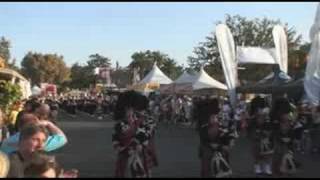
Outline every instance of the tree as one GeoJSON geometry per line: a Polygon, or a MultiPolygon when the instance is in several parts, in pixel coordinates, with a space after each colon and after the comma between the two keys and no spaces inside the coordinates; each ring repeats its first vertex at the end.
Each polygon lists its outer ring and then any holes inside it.
{"type": "Polygon", "coordinates": [[[144,52],[136,52],[130,57],[134,60],[129,64],[128,68],[130,69],[131,73],[135,67],[140,69],[139,75],[142,78],[151,70],[154,63],[156,62],[158,67],[169,77],[173,79],[177,78],[182,72],[183,68],[180,66],[178,66],[176,62],[166,54],[162,53],[159,51],[152,51],[148,50],[144,52]]]}
{"type": "Polygon", "coordinates": [[[311,48],[311,43],[303,43],[305,44],[301,45],[299,49],[294,49],[289,52],[289,57],[287,58],[291,59],[290,63],[288,65],[289,72],[288,72],[290,76],[294,77],[296,79],[304,77],[304,75],[307,63],[307,57],[311,48]]]}
{"type": "Polygon", "coordinates": [[[4,61],[4,65],[7,67],[15,70],[17,71],[21,70],[14,64],[16,63],[16,59],[15,58],[10,62],[11,55],[10,50],[11,46],[11,42],[7,39],[5,37],[1,37],[0,40],[0,59],[3,59],[4,61]]]}
{"type": "Polygon", "coordinates": [[[0,80],[0,104],[1,110],[2,108],[7,115],[8,115],[10,106],[16,101],[21,99],[22,95],[22,92],[20,86],[17,84],[12,84],[12,83],[8,81],[0,80]]]}
{"type": "Polygon", "coordinates": [[[111,73],[112,81],[120,88],[126,88],[127,86],[128,85],[132,83],[130,77],[130,70],[128,68],[124,68],[118,67],[116,70],[111,73]]]}
{"type": "Polygon", "coordinates": [[[73,64],[71,68],[71,76],[70,74],[71,80],[69,84],[71,86],[69,87],[81,89],[83,88],[87,88],[92,84],[96,84],[99,80],[94,73],[94,69],[98,67],[110,67],[111,65],[111,59],[107,57],[105,57],[97,53],[95,54],[89,55],[89,60],[85,63],[87,64],[82,66],[77,63],[73,64]]]}
{"type": "Polygon", "coordinates": [[[98,53],[94,54],[93,54],[89,56],[89,60],[87,62],[88,66],[94,69],[94,68],[99,67],[106,67],[104,66],[110,67],[111,63],[110,64],[111,60],[108,58],[103,56],[98,54],[98,53]]]}
{"type": "MultiPolygon", "coordinates": [[[[227,14],[224,24],[228,26],[234,38],[235,44],[237,46],[241,45],[248,46],[259,46],[265,48],[269,48],[274,47],[272,32],[273,27],[278,24],[283,25],[280,20],[272,20],[265,18],[260,19],[256,18],[252,20],[246,18],[239,15],[232,16],[227,14]]],[[[188,63],[191,68],[197,70],[202,66],[205,66],[205,68],[211,76],[221,81],[224,81],[224,76],[221,64],[221,61],[217,44],[217,42],[214,31],[209,35],[204,42],[200,42],[198,46],[194,48],[193,52],[194,56],[188,57],[188,63]]],[[[242,65],[246,70],[239,71],[239,79],[243,79],[251,81],[256,81],[261,79],[265,76],[272,71],[273,65],[267,65],[263,66],[255,64],[248,64],[242,65]]],[[[293,27],[289,27],[291,28],[287,28],[288,45],[289,53],[293,49],[298,48],[301,41],[301,35],[297,35],[297,33],[293,27]]],[[[220,21],[214,23],[217,25],[221,23],[220,21]]],[[[290,58],[288,64],[292,63],[290,58]]]]}
{"type": "Polygon", "coordinates": [[[56,54],[47,54],[35,53],[29,52],[23,59],[21,63],[22,69],[22,73],[27,77],[31,79],[32,84],[38,84],[46,82],[47,83],[52,83],[60,85],[61,84],[69,78],[70,72],[69,68],[66,65],[63,59],[63,56],[59,56],[56,54]]]}
{"type": "Polygon", "coordinates": [[[87,88],[92,84],[95,82],[95,76],[94,76],[92,68],[90,68],[87,64],[86,66],[82,66],[77,63],[76,63],[72,65],[71,69],[71,73],[70,77],[71,79],[70,84],[69,84],[71,88],[76,88],[78,89],[87,88]]]}

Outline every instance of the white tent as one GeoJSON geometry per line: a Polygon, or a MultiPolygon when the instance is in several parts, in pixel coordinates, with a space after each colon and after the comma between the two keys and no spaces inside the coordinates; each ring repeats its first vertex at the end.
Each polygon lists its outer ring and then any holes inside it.
{"type": "Polygon", "coordinates": [[[158,67],[155,62],[155,64],[154,64],[152,69],[138,84],[156,83],[161,84],[168,84],[172,83],[172,80],[165,75],[158,67]]]}
{"type": "Polygon", "coordinates": [[[320,4],[318,4],[316,15],[314,23],[311,28],[309,33],[311,41],[312,41],[311,49],[309,53],[309,58],[307,62],[307,64],[304,81],[304,87],[308,100],[312,102],[314,104],[319,104],[320,100],[320,60],[319,62],[320,54],[320,4]]]}
{"type": "Polygon", "coordinates": [[[181,76],[174,81],[174,83],[178,84],[181,83],[191,83],[195,81],[197,76],[195,75],[189,74],[188,72],[184,72],[181,76]]]}
{"type": "Polygon", "coordinates": [[[189,94],[192,93],[193,88],[192,87],[192,83],[195,82],[195,81],[197,77],[196,75],[190,74],[186,71],[176,79],[173,83],[169,84],[161,85],[160,88],[160,92],[165,94],[176,93],[185,93],[189,94]]]}
{"type": "Polygon", "coordinates": [[[152,69],[139,83],[137,83],[127,89],[132,89],[136,91],[143,92],[151,92],[156,90],[160,88],[160,85],[164,85],[172,83],[172,80],[165,75],[158,67],[155,62],[152,69]]]}
{"type": "Polygon", "coordinates": [[[227,90],[227,86],[211,77],[205,72],[203,68],[201,68],[200,72],[195,75],[192,75],[185,72],[176,80],[172,83],[168,85],[161,86],[160,91],[162,93],[173,93],[191,94],[194,90],[207,89],[218,89],[227,90]]]}
{"type": "Polygon", "coordinates": [[[213,88],[227,90],[227,86],[220,82],[216,80],[211,77],[205,72],[203,68],[201,68],[200,72],[198,74],[195,78],[195,80],[192,84],[193,90],[196,90],[209,88],[213,88]]]}

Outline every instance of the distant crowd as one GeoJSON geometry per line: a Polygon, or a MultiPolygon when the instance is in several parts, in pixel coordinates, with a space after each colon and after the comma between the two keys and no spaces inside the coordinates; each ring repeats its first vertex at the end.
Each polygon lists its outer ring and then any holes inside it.
{"type": "Polygon", "coordinates": [[[59,127],[59,113],[63,112],[73,116],[81,115],[86,113],[101,120],[111,120],[115,122],[112,138],[112,145],[117,153],[114,177],[126,177],[127,167],[132,177],[152,177],[152,169],[158,166],[157,148],[154,143],[160,124],[164,127],[177,128],[180,124],[195,130],[199,133],[200,142],[197,155],[201,163],[200,177],[232,177],[233,171],[230,154],[230,150],[241,138],[249,138],[251,146],[251,151],[254,161],[253,172],[258,175],[262,175],[280,177],[295,174],[300,168],[302,164],[296,157],[297,153],[303,154],[320,152],[320,106],[310,104],[305,101],[293,102],[284,96],[272,99],[268,96],[264,97],[258,95],[249,101],[242,96],[237,100],[237,104],[231,105],[228,97],[208,96],[164,95],[151,94],[148,97],[133,91],[128,91],[120,94],[87,96],[63,96],[55,98],[32,98],[14,103],[11,108],[9,113],[0,112],[0,159],[7,159],[9,165],[5,177],[78,177],[78,171],[74,169],[70,170],[64,170],[51,153],[66,145],[68,140],[65,134],[59,127]]]}

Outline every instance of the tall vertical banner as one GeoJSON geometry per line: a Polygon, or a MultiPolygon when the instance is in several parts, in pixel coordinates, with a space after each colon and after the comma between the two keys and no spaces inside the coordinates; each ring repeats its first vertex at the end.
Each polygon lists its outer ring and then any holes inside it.
{"type": "Polygon", "coordinates": [[[272,32],[275,46],[276,52],[276,61],[279,65],[280,66],[280,70],[287,74],[288,72],[288,55],[287,38],[286,33],[283,27],[279,25],[274,26],[274,27],[272,32]]]}
{"type": "Polygon", "coordinates": [[[304,81],[304,87],[308,100],[314,104],[319,104],[320,100],[320,4],[319,2],[317,9],[315,20],[315,21],[311,28],[309,33],[311,41],[312,41],[311,49],[309,53],[309,60],[308,58],[306,69],[304,81]]]}
{"type": "Polygon", "coordinates": [[[231,104],[233,108],[235,108],[237,99],[236,92],[236,87],[238,83],[237,66],[235,50],[235,46],[233,37],[229,29],[226,25],[222,24],[219,24],[216,28],[216,36],[221,60],[225,78],[226,78],[227,88],[228,86],[228,92],[230,99],[231,104]]]}

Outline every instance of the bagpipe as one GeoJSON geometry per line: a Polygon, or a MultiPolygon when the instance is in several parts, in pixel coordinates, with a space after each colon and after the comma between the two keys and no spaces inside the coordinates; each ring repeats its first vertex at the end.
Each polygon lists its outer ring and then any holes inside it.
{"type": "Polygon", "coordinates": [[[282,173],[288,174],[292,174],[296,173],[298,166],[299,168],[299,163],[294,159],[293,152],[291,151],[287,151],[284,155],[281,160],[280,171],[282,173]]]}
{"type": "Polygon", "coordinates": [[[224,158],[222,153],[222,149],[221,145],[213,143],[210,144],[210,149],[213,150],[214,153],[212,157],[210,166],[212,171],[212,176],[215,177],[219,178],[224,177],[228,177],[232,175],[232,170],[229,164],[225,158],[224,158]]]}
{"type": "Polygon", "coordinates": [[[269,155],[274,153],[273,145],[271,141],[270,142],[269,138],[264,138],[260,140],[260,142],[259,151],[261,155],[269,155]]]}

